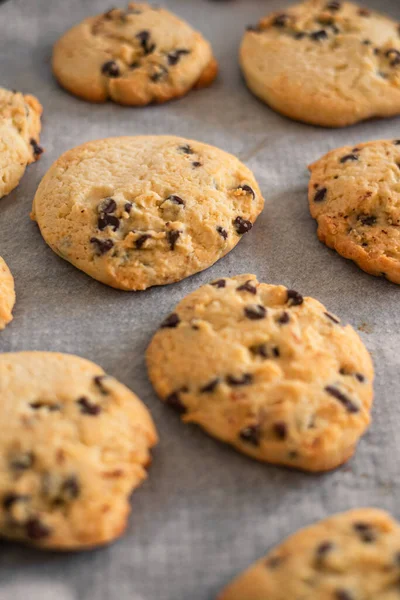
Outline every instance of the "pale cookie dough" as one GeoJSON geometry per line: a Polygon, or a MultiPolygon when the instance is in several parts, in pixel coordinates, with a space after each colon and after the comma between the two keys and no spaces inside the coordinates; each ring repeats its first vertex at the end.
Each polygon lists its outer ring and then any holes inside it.
{"type": "Polygon", "coordinates": [[[0,255],[0,331],[4,329],[8,323],[12,321],[12,310],[14,306],[16,297],[15,295],[14,280],[12,275],[7,265],[0,255]]]}
{"type": "Polygon", "coordinates": [[[154,102],[160,103],[184,95],[192,89],[210,85],[216,76],[218,67],[210,45],[201,34],[167,10],[146,4],[133,2],[125,9],[112,9],[103,14],[88,18],[65,33],[55,45],[53,55],[53,71],[60,84],[71,93],[91,102],[103,102],[109,99],[121,104],[132,105],[144,105],[154,102]]]}
{"type": "Polygon", "coordinates": [[[333,516],[297,532],[272,550],[236,579],[218,596],[218,600],[397,600],[399,596],[400,556],[400,524],[385,512],[374,508],[360,508],[333,516]]]}
{"type": "Polygon", "coordinates": [[[318,236],[320,240],[343,256],[356,262],[360,268],[373,275],[382,276],[400,285],[400,140],[364,142],[356,146],[348,146],[331,151],[309,167],[311,174],[309,186],[309,203],[311,214],[318,222],[318,236]]]}
{"type": "Polygon", "coordinates": [[[124,532],[130,510],[129,495],[146,477],[145,467],[150,463],[150,448],[157,442],[157,435],[149,412],[136,395],[93,363],[71,355],[42,352],[0,353],[0,420],[2,424],[0,462],[0,534],[4,537],[29,543],[40,547],[61,550],[83,549],[111,542],[124,532]]]}
{"type": "Polygon", "coordinates": [[[370,356],[357,334],[349,325],[344,326],[316,300],[302,297],[299,293],[284,287],[259,283],[254,275],[242,275],[230,278],[223,278],[201,287],[183,299],[161,325],[147,351],[148,374],[161,400],[182,414],[183,421],[197,423],[209,433],[255,459],[310,471],[322,471],[335,468],[347,460],[354,452],[357,442],[368,426],[373,395],[373,368],[370,356]]]}
{"type": "Polygon", "coordinates": [[[240,63],[249,88],[275,110],[291,118],[312,124],[330,127],[346,126],[371,117],[389,117],[400,113],[400,45],[399,24],[389,18],[349,2],[322,0],[309,0],[275,13],[261,20],[258,25],[249,28],[244,36],[240,52],[240,63]]]}
{"type": "Polygon", "coordinates": [[[34,199],[33,216],[38,223],[43,237],[55,252],[96,279],[111,286],[126,290],[142,290],[150,286],[175,282],[206,268],[230,251],[250,229],[263,207],[263,198],[252,173],[237,158],[218,149],[198,142],[170,136],[115,137],[88,143],[68,151],[56,161],[42,180],[34,199]]]}
{"type": "Polygon", "coordinates": [[[44,151],[39,144],[39,136],[41,128],[41,121],[42,107],[38,100],[33,96],[0,88],[0,198],[11,192],[17,185],[25,172],[27,165],[37,160],[44,151]]]}

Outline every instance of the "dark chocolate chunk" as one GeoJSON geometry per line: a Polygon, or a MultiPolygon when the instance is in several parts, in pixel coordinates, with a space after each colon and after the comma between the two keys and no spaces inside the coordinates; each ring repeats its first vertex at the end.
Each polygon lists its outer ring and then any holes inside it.
{"type": "Polygon", "coordinates": [[[249,231],[250,231],[253,226],[252,222],[248,220],[243,219],[240,215],[234,219],[233,223],[238,234],[242,235],[243,234],[249,231]]]}
{"type": "Polygon", "coordinates": [[[30,143],[32,147],[34,156],[36,157],[42,154],[44,150],[43,149],[37,142],[35,139],[31,138],[30,141],[30,143]]]}
{"type": "Polygon", "coordinates": [[[264,306],[260,305],[254,305],[256,304],[252,305],[249,305],[245,307],[244,312],[246,317],[251,320],[258,320],[263,319],[267,316],[267,311],[264,306]]]}
{"type": "Polygon", "coordinates": [[[177,327],[180,322],[180,319],[177,313],[172,313],[163,321],[160,327],[163,328],[173,328],[177,327]]]}
{"type": "Polygon", "coordinates": [[[38,410],[42,408],[46,408],[49,412],[53,412],[60,411],[61,408],[59,404],[51,404],[47,402],[40,401],[36,401],[29,404],[29,406],[34,410],[38,410]]]}
{"type": "Polygon", "coordinates": [[[278,347],[274,347],[272,351],[273,351],[274,358],[275,357],[277,358],[280,357],[280,351],[278,347]]]}
{"type": "Polygon", "coordinates": [[[185,144],[187,145],[180,146],[178,149],[185,154],[191,155],[194,154],[194,150],[191,148],[189,144],[185,144]]]}
{"type": "Polygon", "coordinates": [[[178,392],[174,392],[169,395],[165,398],[165,403],[172,408],[177,412],[180,414],[184,414],[186,412],[186,408],[181,401],[180,396],[178,392]]]}
{"type": "Polygon", "coordinates": [[[341,589],[337,589],[335,592],[335,600],[354,600],[354,598],[347,590],[341,589]]]}
{"type": "Polygon", "coordinates": [[[165,77],[168,73],[168,69],[162,65],[154,65],[153,70],[153,71],[150,75],[151,82],[152,81],[156,83],[165,77]]]}
{"type": "Polygon", "coordinates": [[[104,213],[99,216],[97,225],[99,230],[102,231],[107,227],[111,227],[113,231],[117,231],[119,227],[120,223],[119,219],[113,215],[111,215],[104,213]]]}
{"type": "Polygon", "coordinates": [[[238,292],[239,291],[246,291],[256,296],[257,290],[256,286],[252,282],[252,280],[248,280],[243,284],[236,288],[238,292]]]}
{"type": "Polygon", "coordinates": [[[109,393],[109,391],[104,387],[103,382],[108,377],[105,375],[98,375],[100,376],[95,376],[93,379],[94,384],[97,386],[102,395],[108,395],[109,393]]]}
{"type": "Polygon", "coordinates": [[[325,387],[325,391],[330,395],[336,399],[346,408],[349,413],[355,413],[359,412],[359,409],[350,398],[335,386],[330,385],[325,387]]]}
{"type": "Polygon", "coordinates": [[[38,517],[32,517],[25,523],[25,529],[27,537],[32,540],[39,540],[44,538],[50,535],[51,531],[49,527],[42,523],[38,517]]]}
{"type": "Polygon", "coordinates": [[[138,238],[136,239],[135,244],[136,249],[141,249],[141,248],[146,241],[146,240],[151,238],[152,237],[151,234],[143,234],[138,238]]]}
{"type": "Polygon", "coordinates": [[[265,344],[258,344],[260,345],[255,345],[250,347],[249,349],[252,354],[256,356],[259,356],[263,358],[268,358],[268,352],[267,345],[265,344]]]}
{"type": "Polygon", "coordinates": [[[91,239],[90,237],[90,242],[96,246],[97,252],[98,255],[102,255],[108,252],[114,246],[114,242],[110,239],[105,239],[103,240],[93,237],[91,239]]]}
{"type": "Polygon", "coordinates": [[[129,214],[131,211],[133,205],[131,204],[133,203],[127,202],[124,206],[124,210],[129,214]]]}
{"type": "Polygon", "coordinates": [[[167,239],[171,250],[174,250],[175,248],[176,243],[181,234],[182,233],[178,230],[172,230],[167,232],[167,239]]]}
{"type": "Polygon", "coordinates": [[[357,217],[361,224],[365,226],[372,226],[376,224],[377,222],[377,217],[372,215],[368,215],[362,214],[357,217]]]}
{"type": "Polygon", "coordinates": [[[277,321],[280,324],[286,324],[290,321],[290,317],[289,313],[285,311],[279,317],[277,321]]]}
{"type": "Polygon", "coordinates": [[[191,51],[187,49],[178,49],[176,50],[168,53],[167,57],[168,63],[169,65],[173,66],[177,64],[182,56],[190,54],[191,51]]]}
{"type": "Polygon", "coordinates": [[[324,315],[334,323],[337,324],[341,323],[340,322],[340,320],[333,315],[327,312],[324,312],[324,315]]]}
{"type": "Polygon", "coordinates": [[[98,211],[100,214],[103,213],[110,214],[116,211],[117,205],[114,199],[109,197],[109,198],[104,199],[98,206],[98,211]]]}
{"type": "Polygon", "coordinates": [[[395,67],[393,66],[398,66],[400,63],[400,51],[399,51],[395,49],[390,49],[386,51],[385,55],[390,61],[390,66],[395,67]]]}
{"type": "Polygon", "coordinates": [[[400,145],[400,140],[394,140],[393,143],[395,145],[400,145]]]}
{"type": "Polygon", "coordinates": [[[316,553],[317,557],[319,560],[323,558],[334,548],[334,544],[332,542],[328,541],[323,541],[325,542],[320,543],[316,549],[316,553]]]}
{"type": "Polygon", "coordinates": [[[113,60],[109,61],[108,61],[102,65],[101,72],[105,75],[111,78],[116,78],[120,76],[120,70],[118,64],[113,60]]]}
{"type": "Polygon", "coordinates": [[[246,427],[240,431],[239,436],[242,441],[255,446],[259,446],[260,440],[260,429],[258,425],[251,425],[246,427]]]}
{"type": "Polygon", "coordinates": [[[2,504],[4,509],[6,510],[10,510],[13,505],[18,502],[25,502],[29,501],[30,497],[31,496],[13,493],[11,492],[12,493],[8,493],[3,497],[2,504]]]}
{"type": "Polygon", "coordinates": [[[185,203],[183,199],[176,195],[171,195],[165,199],[167,200],[165,201],[169,201],[174,204],[179,205],[185,206],[185,203]]]}
{"type": "Polygon", "coordinates": [[[367,45],[367,46],[372,44],[371,40],[367,39],[364,39],[362,42],[363,45],[367,45]]]}
{"type": "Polygon", "coordinates": [[[371,543],[375,541],[376,540],[376,536],[370,525],[367,523],[362,522],[358,522],[353,525],[355,531],[360,535],[361,539],[364,543],[371,543]]]}
{"type": "Polygon", "coordinates": [[[242,186],[240,186],[236,189],[240,189],[246,192],[247,193],[252,195],[253,199],[255,198],[255,194],[254,190],[248,185],[246,184],[242,186]]]}
{"type": "Polygon", "coordinates": [[[227,375],[226,380],[227,384],[231,386],[243,386],[251,384],[253,381],[253,375],[249,373],[245,373],[241,377],[237,377],[232,375],[227,375]]]}
{"type": "Polygon", "coordinates": [[[366,380],[365,376],[363,374],[359,373],[355,373],[354,375],[356,378],[360,383],[364,383],[366,380]]]}
{"type": "Polygon", "coordinates": [[[295,290],[289,289],[287,291],[287,303],[291,306],[298,306],[303,304],[304,300],[303,296],[295,290]]]}
{"type": "Polygon", "coordinates": [[[216,229],[219,234],[223,239],[227,239],[228,235],[228,232],[221,226],[217,226],[216,229]]]}
{"type": "Polygon", "coordinates": [[[352,154],[348,154],[340,158],[340,163],[345,163],[351,161],[356,161],[360,158],[355,154],[351,153],[352,154]]]}
{"type": "Polygon", "coordinates": [[[314,202],[318,203],[324,200],[327,193],[327,188],[325,187],[320,189],[319,189],[316,193],[314,197],[314,202]]]}
{"type": "Polygon", "coordinates": [[[226,286],[226,281],[224,279],[220,279],[215,281],[210,284],[211,285],[218,288],[225,288],[226,286]]]}
{"type": "Polygon", "coordinates": [[[193,163],[192,161],[192,165],[194,168],[198,168],[203,165],[202,164],[202,163],[198,161],[194,161],[193,163]]]}
{"type": "Polygon", "coordinates": [[[80,485],[78,481],[77,477],[72,475],[67,478],[63,483],[61,489],[61,493],[63,501],[69,501],[75,499],[79,496],[80,492],[80,485]]]}
{"type": "Polygon", "coordinates": [[[136,37],[140,42],[141,47],[145,55],[151,54],[155,50],[156,46],[155,44],[150,42],[150,32],[147,30],[143,30],[136,35],[136,37]]]}
{"type": "Polygon", "coordinates": [[[310,33],[310,38],[314,41],[320,41],[327,38],[328,36],[327,31],[323,29],[310,33]]]}
{"type": "Polygon", "coordinates": [[[273,426],[273,430],[275,434],[280,440],[284,440],[287,438],[288,432],[288,428],[286,423],[282,421],[278,422],[276,422],[273,426]]]}
{"type": "Polygon", "coordinates": [[[333,0],[326,5],[326,9],[333,12],[339,11],[341,7],[341,2],[337,0],[333,0]]]}
{"type": "Polygon", "coordinates": [[[32,467],[34,463],[34,456],[33,452],[22,452],[16,454],[11,457],[10,462],[10,467],[12,470],[21,472],[26,470],[32,467]]]}
{"type": "Polygon", "coordinates": [[[93,416],[97,416],[101,411],[102,410],[100,406],[95,404],[91,402],[85,397],[81,397],[76,401],[79,406],[80,406],[80,410],[82,414],[93,416]]]}
{"type": "Polygon", "coordinates": [[[220,379],[219,378],[215,378],[208,383],[202,387],[200,388],[200,392],[203,393],[210,393],[214,391],[218,385],[220,381],[220,379]]]}
{"type": "Polygon", "coordinates": [[[140,63],[139,61],[136,61],[132,62],[129,66],[129,67],[131,70],[135,70],[139,68],[140,68],[140,63]]]}
{"type": "Polygon", "coordinates": [[[287,24],[289,20],[289,16],[287,14],[283,13],[280,13],[282,14],[277,15],[272,22],[272,25],[276,27],[285,27],[287,24]]]}

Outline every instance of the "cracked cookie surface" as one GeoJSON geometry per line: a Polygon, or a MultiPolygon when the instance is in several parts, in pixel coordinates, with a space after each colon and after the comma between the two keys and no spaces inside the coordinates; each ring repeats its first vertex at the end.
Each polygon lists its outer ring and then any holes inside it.
{"type": "Polygon", "coordinates": [[[343,513],[337,514],[299,531],[288,538],[239,576],[218,596],[218,600],[286,600],[291,599],[316,600],[396,600],[399,595],[400,553],[400,525],[386,512],[373,508],[359,508],[343,513]]]}
{"type": "Polygon", "coordinates": [[[0,421],[8,424],[2,431],[0,462],[0,536],[48,548],[63,550],[88,548],[113,541],[124,531],[130,510],[129,495],[146,477],[145,468],[150,460],[149,450],[157,442],[157,435],[151,418],[145,406],[129,389],[105,373],[99,366],[76,356],[42,352],[0,353],[0,421]]]}
{"type": "Polygon", "coordinates": [[[39,136],[41,128],[41,121],[42,107],[38,100],[33,96],[0,88],[0,198],[11,192],[17,185],[25,172],[27,165],[38,160],[43,151],[39,143],[39,136]]]}
{"type": "Polygon", "coordinates": [[[318,223],[318,236],[320,240],[343,256],[356,262],[360,268],[373,275],[382,276],[400,285],[400,140],[389,141],[376,141],[334,149],[310,166],[311,176],[309,184],[309,204],[311,214],[318,223]]]}
{"type": "Polygon", "coordinates": [[[8,323],[12,321],[12,310],[14,306],[16,297],[15,295],[14,280],[12,275],[7,265],[0,255],[0,331],[4,329],[8,323]]]}
{"type": "Polygon", "coordinates": [[[248,85],[253,93],[277,111],[291,118],[313,124],[330,127],[346,126],[371,117],[389,117],[400,113],[400,37],[399,24],[387,17],[349,2],[322,0],[310,0],[263,18],[257,26],[249,27],[243,39],[240,54],[240,62],[248,85]]]}
{"type": "Polygon", "coordinates": [[[255,459],[312,471],[330,470],[345,462],[353,453],[358,440],[369,424],[373,390],[373,366],[368,352],[352,327],[341,325],[337,317],[329,313],[321,303],[284,287],[259,283],[254,275],[242,275],[230,278],[223,278],[201,287],[183,299],[161,325],[147,351],[149,377],[161,400],[181,414],[183,421],[198,424],[211,434],[255,459]]]}
{"type": "Polygon", "coordinates": [[[145,105],[153,102],[160,103],[184,95],[192,89],[210,85],[216,76],[218,67],[210,45],[199,32],[195,31],[186,23],[165,9],[157,8],[145,3],[130,3],[126,9],[112,9],[103,14],[88,18],[65,33],[55,45],[53,55],[53,72],[62,86],[73,94],[92,102],[103,102],[110,99],[118,103],[129,105],[145,105]]]}
{"type": "Polygon", "coordinates": [[[33,214],[47,243],[61,256],[96,279],[114,287],[127,290],[143,290],[150,286],[172,283],[208,267],[231,250],[251,227],[263,207],[263,199],[253,175],[237,158],[218,149],[198,142],[170,136],[144,136],[140,137],[111,138],[87,143],[67,152],[56,161],[42,180],[34,199],[33,214]]]}

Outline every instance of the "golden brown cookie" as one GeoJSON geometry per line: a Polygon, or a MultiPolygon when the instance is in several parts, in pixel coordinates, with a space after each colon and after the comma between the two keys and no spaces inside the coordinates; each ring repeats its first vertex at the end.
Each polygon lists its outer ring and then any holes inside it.
{"type": "Polygon", "coordinates": [[[353,454],[357,443],[369,424],[373,390],[373,367],[369,353],[351,326],[344,326],[317,301],[281,286],[259,283],[254,275],[241,275],[230,278],[222,278],[200,288],[185,297],[165,320],[155,335],[147,351],[149,377],[162,401],[179,412],[184,422],[197,423],[209,433],[255,459],[310,471],[322,471],[336,468],[353,454]]]}
{"type": "Polygon", "coordinates": [[[7,265],[0,255],[0,331],[4,329],[9,322],[13,320],[12,314],[12,310],[14,306],[16,297],[15,295],[14,280],[12,275],[7,265]]]}

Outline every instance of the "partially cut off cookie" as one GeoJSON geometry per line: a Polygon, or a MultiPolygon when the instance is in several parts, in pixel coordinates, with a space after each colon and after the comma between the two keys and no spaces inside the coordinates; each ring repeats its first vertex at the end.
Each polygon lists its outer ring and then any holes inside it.
{"type": "Polygon", "coordinates": [[[45,240],[55,252],[97,280],[122,290],[143,290],[151,286],[172,283],[207,268],[230,251],[250,229],[263,207],[264,201],[252,172],[235,157],[219,149],[199,142],[171,136],[140,136],[111,138],[90,142],[66,152],[51,167],[41,182],[34,199],[33,215],[45,240]]]}
{"type": "Polygon", "coordinates": [[[253,93],[277,111],[293,119],[316,125],[331,127],[342,127],[373,117],[389,117],[400,113],[400,46],[399,23],[387,17],[353,3],[337,0],[309,0],[300,4],[281,9],[264,18],[256,25],[249,27],[243,38],[240,53],[240,62],[248,86],[253,93]]]}
{"type": "Polygon", "coordinates": [[[8,323],[12,321],[12,310],[14,306],[16,297],[13,277],[7,265],[0,255],[0,331],[4,329],[8,323]]]}
{"type": "Polygon", "coordinates": [[[43,152],[43,148],[39,144],[40,139],[42,106],[33,95],[24,95],[19,92],[0,88],[0,198],[10,193],[19,183],[28,165],[38,160],[43,152]]]}
{"type": "Polygon", "coordinates": [[[383,276],[400,285],[400,140],[389,141],[376,141],[343,147],[330,152],[309,166],[311,174],[309,185],[309,203],[311,215],[315,218],[318,224],[318,236],[320,240],[343,256],[356,262],[361,269],[374,276],[383,276]]]}
{"type": "Polygon", "coordinates": [[[131,2],[125,9],[112,9],[100,15],[89,17],[65,33],[55,45],[53,55],[53,71],[60,84],[71,93],[91,102],[103,102],[109,99],[124,105],[145,105],[153,102],[160,103],[184,95],[192,89],[209,86],[217,75],[218,66],[209,43],[187,23],[163,8],[144,3],[131,2]]]}
{"type": "Polygon", "coordinates": [[[218,600],[395,600],[399,597],[400,555],[400,525],[386,512],[373,508],[360,508],[333,516],[297,532],[272,550],[236,579],[218,596],[218,600]]]}
{"type": "Polygon", "coordinates": [[[4,424],[1,437],[0,468],[0,536],[46,548],[58,550],[80,550],[108,543],[116,539],[125,529],[130,510],[129,495],[146,477],[145,467],[150,463],[150,449],[157,441],[157,434],[149,412],[139,399],[126,387],[108,375],[97,365],[72,355],[42,352],[0,353],[0,423],[4,424]]]}
{"type": "Polygon", "coordinates": [[[285,287],[259,283],[254,275],[242,275],[230,278],[222,278],[202,287],[185,297],[164,321],[152,340],[147,352],[149,377],[162,401],[181,414],[184,422],[198,424],[212,435],[255,459],[310,471],[323,471],[333,469],[349,459],[370,421],[370,411],[373,395],[373,368],[370,356],[357,334],[349,325],[344,326],[317,301],[285,287]]]}

